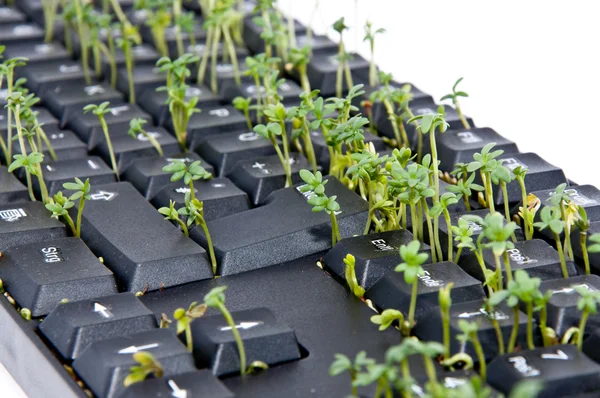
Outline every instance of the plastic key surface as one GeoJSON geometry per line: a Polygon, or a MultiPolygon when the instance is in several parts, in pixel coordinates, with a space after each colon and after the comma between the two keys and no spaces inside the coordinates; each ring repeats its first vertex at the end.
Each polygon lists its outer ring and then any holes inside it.
{"type": "MultiPolygon", "coordinates": [[[[46,135],[51,144],[57,159],[62,161],[65,160],[83,158],[87,156],[87,145],[79,139],[75,133],[69,130],[61,130],[58,125],[51,125],[44,125],[43,128],[46,135]]],[[[42,142],[42,147],[38,148],[44,155],[44,161],[52,161],[51,154],[45,142],[42,142]]],[[[19,141],[13,141],[13,149],[14,153],[21,153],[19,141]]],[[[29,143],[25,140],[25,146],[27,153],[31,152],[29,143]]]]}
{"type": "MultiPolygon", "coordinates": [[[[72,182],[76,177],[84,181],[89,177],[91,186],[114,182],[116,177],[112,169],[105,164],[99,157],[93,156],[83,158],[52,161],[43,164],[43,173],[49,194],[53,195],[59,191],[64,191],[63,184],[67,182],[72,182]]],[[[36,189],[39,189],[39,184],[35,183],[36,189]]]]}
{"type": "Polygon", "coordinates": [[[148,379],[142,382],[135,383],[126,389],[118,398],[227,398],[234,398],[233,393],[217,378],[207,370],[199,370],[201,371],[176,375],[172,377],[167,377],[152,379],[148,379]]]}
{"type": "Polygon", "coordinates": [[[12,203],[25,202],[29,200],[28,188],[20,182],[14,175],[8,172],[6,167],[0,165],[0,204],[8,204],[12,203]]]}
{"type": "Polygon", "coordinates": [[[82,68],[80,62],[68,59],[64,60],[53,61],[29,65],[25,68],[16,69],[18,77],[23,77],[27,79],[26,85],[35,93],[43,99],[45,90],[50,88],[53,84],[58,83],[70,82],[81,83],[85,83],[85,76],[82,68]]]}

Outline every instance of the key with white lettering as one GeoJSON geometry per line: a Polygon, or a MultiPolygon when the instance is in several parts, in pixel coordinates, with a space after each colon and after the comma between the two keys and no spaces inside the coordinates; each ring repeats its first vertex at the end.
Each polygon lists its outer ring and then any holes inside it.
{"type": "Polygon", "coordinates": [[[61,61],[59,60],[28,65],[24,68],[17,68],[16,70],[18,77],[23,77],[27,79],[26,85],[39,96],[43,98],[46,89],[55,84],[61,82],[70,82],[81,83],[85,82],[85,76],[80,62],[69,60],[61,61]]]}
{"type": "MultiPolygon", "coordinates": [[[[343,239],[332,248],[323,259],[324,267],[342,283],[346,285],[345,272],[346,266],[344,262],[345,255],[352,254],[355,258],[355,272],[359,285],[366,289],[370,288],[388,271],[392,271],[399,263],[398,251],[400,246],[405,245],[414,240],[413,234],[406,230],[400,230],[364,235],[359,235],[343,239]]],[[[428,245],[422,244],[419,252],[430,254],[430,249],[428,245]]]]}
{"type": "MultiPolygon", "coordinates": [[[[185,52],[202,57],[206,45],[206,41],[198,42],[192,46],[188,39],[183,41],[185,52]]],[[[217,43],[216,55],[217,61],[222,61],[226,59],[230,59],[228,48],[221,42],[217,43]]],[[[233,49],[235,52],[238,60],[243,60],[250,55],[246,47],[234,44],[233,49]]],[[[197,76],[197,63],[191,65],[192,76],[197,76]]],[[[176,45],[169,50],[173,57],[177,57],[176,45]]],[[[210,63],[208,64],[207,69],[211,69],[210,63]]]]}
{"type": "Polygon", "coordinates": [[[27,65],[30,65],[35,63],[53,61],[67,61],[71,59],[70,55],[64,46],[57,42],[44,43],[40,42],[24,42],[26,43],[13,44],[7,45],[3,56],[7,59],[18,57],[23,57],[28,58],[27,65]]]}
{"type": "Polygon", "coordinates": [[[61,222],[51,217],[50,213],[40,201],[33,202],[28,201],[14,204],[6,204],[0,205],[0,252],[1,252],[13,246],[51,239],[57,238],[66,237],[67,233],[65,225],[61,222]]]}
{"type": "MultiPolygon", "coordinates": [[[[215,68],[216,72],[217,85],[220,91],[224,90],[227,86],[232,85],[236,85],[235,81],[235,77],[234,68],[232,64],[225,61],[218,61],[215,68]]],[[[247,76],[243,76],[243,72],[248,69],[245,63],[242,59],[238,59],[238,67],[241,79],[241,81],[250,81],[253,79],[247,76]]],[[[210,86],[211,82],[212,72],[212,68],[207,66],[204,82],[205,85],[210,86]]]]}
{"type": "MultiPolygon", "coordinates": [[[[147,90],[157,88],[164,85],[166,80],[166,73],[161,72],[153,65],[139,65],[141,66],[136,66],[133,72],[134,88],[137,99],[147,90]]],[[[127,71],[125,67],[120,67],[117,72],[117,88],[120,92],[124,93],[127,98],[129,98],[129,83],[127,71]]]]}
{"type": "Polygon", "coordinates": [[[116,285],[112,272],[100,263],[98,259],[79,238],[72,238],[52,239],[23,245],[15,246],[4,252],[0,260],[0,277],[3,281],[6,289],[21,307],[30,309],[33,317],[47,315],[62,299],[79,300],[117,293],[116,285]]]}
{"type": "Polygon", "coordinates": [[[0,204],[7,204],[25,202],[29,200],[28,188],[20,182],[12,173],[9,173],[6,167],[0,165],[0,204]]]}
{"type": "MultiPolygon", "coordinates": [[[[423,265],[424,271],[418,275],[417,290],[418,294],[415,318],[418,322],[428,309],[438,304],[438,290],[453,281],[454,285],[451,291],[453,303],[458,303],[481,299],[484,295],[482,284],[462,270],[457,264],[450,262],[441,262],[439,263],[423,265]]],[[[402,274],[392,270],[384,274],[371,288],[366,291],[366,297],[372,300],[375,306],[381,309],[396,309],[408,315],[412,291],[412,284],[407,284],[402,274]]]]}
{"type": "MultiPolygon", "coordinates": [[[[216,178],[208,180],[202,180],[194,181],[195,197],[204,203],[204,218],[208,221],[215,220],[250,209],[250,202],[247,194],[235,185],[228,178],[216,178]]],[[[185,206],[185,196],[190,190],[189,186],[180,181],[179,182],[171,183],[163,187],[152,200],[151,202],[156,208],[165,207],[169,207],[171,200],[177,203],[176,208],[178,209],[185,206]]]]}
{"type": "Polygon", "coordinates": [[[139,364],[133,358],[134,353],[145,351],[153,355],[156,360],[162,365],[164,377],[172,377],[177,375],[195,371],[194,361],[191,354],[175,335],[172,331],[164,329],[154,329],[154,330],[138,333],[132,335],[93,342],[73,362],[73,368],[79,377],[83,379],[89,389],[97,396],[108,398],[117,398],[125,388],[122,383],[129,373],[131,367],[139,364]]]}
{"type": "MultiPolygon", "coordinates": [[[[82,158],[87,156],[87,145],[79,139],[73,131],[69,130],[61,130],[58,125],[51,125],[43,125],[44,132],[50,142],[58,160],[65,160],[82,158]]],[[[51,155],[45,142],[42,142],[42,152],[46,161],[52,160],[51,155]]],[[[13,141],[12,145],[14,153],[21,153],[20,149],[20,145],[18,141],[13,141]]],[[[25,146],[28,154],[31,152],[29,143],[25,140],[25,146]]]]}
{"type": "MultiPolygon", "coordinates": [[[[330,216],[324,212],[313,212],[307,201],[311,193],[300,193],[299,185],[274,191],[263,206],[209,222],[208,227],[211,235],[219,265],[219,275],[229,275],[278,264],[321,252],[331,248],[331,223],[330,216]]],[[[337,215],[341,237],[347,237],[362,233],[367,219],[368,206],[365,201],[334,178],[329,178],[326,187],[327,196],[336,196],[341,208],[337,215]]],[[[206,245],[206,239],[199,229],[194,229],[189,235],[202,245],[206,245]]]]}
{"type": "Polygon", "coordinates": [[[179,153],[171,156],[163,157],[154,156],[154,157],[141,158],[133,161],[133,163],[123,171],[122,178],[128,181],[132,184],[148,199],[153,198],[161,188],[169,184],[172,173],[162,171],[163,167],[171,163],[175,160],[181,160],[189,164],[197,160],[201,161],[201,165],[210,173],[214,175],[214,170],[212,166],[194,152],[187,152],[185,153],[179,153]]]}
{"type": "MultiPolygon", "coordinates": [[[[269,365],[300,359],[301,355],[294,331],[289,327],[276,319],[273,313],[267,308],[257,308],[243,311],[236,311],[231,314],[244,345],[248,364],[254,361],[262,361],[269,365]]],[[[222,315],[212,315],[192,324],[193,353],[198,367],[210,367],[215,376],[222,376],[240,371],[239,355],[231,326],[226,321],[222,315]]]]}
{"type": "Polygon", "coordinates": [[[121,293],[110,295],[100,295],[90,299],[67,302],[56,306],[44,319],[38,328],[42,333],[65,359],[75,359],[93,342],[117,337],[121,337],[153,329],[157,327],[155,316],[148,308],[144,306],[133,293],[121,293]]]}
{"type": "MultiPolygon", "coordinates": [[[[243,34],[242,36],[247,47],[254,53],[260,53],[265,51],[264,40],[261,36],[264,29],[258,25],[256,23],[253,19],[255,15],[246,15],[243,21],[243,34]]],[[[294,26],[295,34],[298,35],[306,34],[306,27],[298,21],[294,19],[294,26]]],[[[284,26],[288,26],[288,18],[283,17],[282,22],[284,26]]]]}
{"type": "MultiPolygon", "coordinates": [[[[276,190],[284,188],[286,183],[286,176],[282,164],[276,154],[270,156],[244,160],[237,163],[233,170],[227,177],[248,194],[252,203],[255,205],[263,204],[271,193],[276,190]]],[[[292,183],[298,183],[302,181],[299,175],[300,169],[311,169],[311,166],[307,159],[298,154],[291,154],[289,158],[292,183]]]]}
{"type": "MultiPolygon", "coordinates": [[[[199,113],[195,113],[189,118],[187,141],[189,150],[195,150],[199,146],[204,139],[215,135],[247,129],[247,124],[243,114],[237,110],[232,106],[226,105],[226,106],[206,108],[199,113]]],[[[165,127],[174,132],[171,119],[169,119],[165,127]]]]}
{"type": "Polygon", "coordinates": [[[104,258],[105,265],[113,271],[121,290],[134,291],[153,290],[199,280],[212,278],[212,271],[205,251],[188,238],[156,211],[131,184],[124,182],[95,186],[90,191],[91,200],[86,202],[82,223],[82,238],[94,253],[104,258]]]}
{"type": "MultiPolygon", "coordinates": [[[[160,57],[160,55],[156,50],[153,45],[144,43],[131,46],[131,53],[134,60],[134,64],[136,67],[144,65],[147,66],[154,66],[160,57]]],[[[126,59],[125,54],[121,48],[115,48],[114,61],[118,68],[125,67],[126,65],[126,59]]],[[[111,71],[109,62],[105,55],[101,53],[101,66],[102,70],[106,76],[110,76],[111,71]]],[[[93,52],[90,61],[90,63],[94,62],[93,52]]]]}
{"type": "MultiPolygon", "coordinates": [[[[259,93],[255,83],[251,82],[242,82],[241,86],[233,85],[228,85],[222,90],[222,94],[226,101],[230,102],[235,98],[239,96],[246,98],[251,98],[255,104],[259,93]]],[[[283,104],[290,104],[298,102],[299,95],[303,92],[300,86],[291,80],[284,80],[278,87],[277,92],[283,104]]],[[[264,88],[261,87],[262,91],[260,92],[261,98],[264,97],[264,88]]]]}
{"type": "MultiPolygon", "coordinates": [[[[450,307],[450,348],[452,353],[468,353],[476,363],[478,361],[477,356],[472,344],[460,342],[456,337],[462,333],[458,323],[463,320],[479,324],[478,337],[483,348],[485,359],[490,360],[499,354],[498,338],[492,320],[496,320],[504,340],[505,348],[509,341],[514,322],[514,310],[504,303],[499,304],[492,313],[486,310],[485,301],[480,299],[474,301],[455,303],[450,307]]],[[[439,307],[434,303],[419,320],[413,330],[414,335],[423,341],[432,341],[443,342],[443,323],[439,307]]],[[[526,346],[527,318],[525,313],[519,312],[519,327],[517,337],[517,346],[526,346]]],[[[540,343],[539,334],[535,333],[535,342],[540,343]]],[[[538,329],[534,322],[534,330],[538,329]]]]}
{"type": "MultiPolygon", "coordinates": [[[[583,258],[583,254],[581,244],[581,238],[579,229],[575,228],[571,233],[571,243],[575,260],[579,270],[580,274],[585,274],[585,261],[583,258]]],[[[600,253],[592,253],[588,251],[588,255],[591,272],[595,274],[599,274],[600,264],[600,253]]],[[[597,222],[591,222],[587,234],[587,246],[590,246],[594,243],[589,240],[590,235],[600,233],[600,222],[596,221],[597,222]]]]}
{"type": "MultiPolygon", "coordinates": [[[[307,64],[307,74],[311,87],[320,90],[321,95],[326,96],[333,96],[336,92],[336,78],[338,67],[337,54],[330,55],[321,55],[312,57],[311,61],[307,64]]],[[[351,53],[352,57],[347,63],[352,75],[354,85],[368,81],[368,76],[369,62],[356,53],[351,53]]],[[[347,92],[349,88],[344,80],[342,83],[342,91],[347,92]]]]}
{"type": "Polygon", "coordinates": [[[141,382],[135,383],[126,389],[119,397],[120,398],[204,398],[234,398],[233,393],[217,378],[208,370],[200,370],[196,372],[182,374],[171,377],[167,377],[152,379],[147,379],[141,382]]]}
{"type": "Polygon", "coordinates": [[[32,23],[16,23],[14,24],[8,24],[0,25],[0,43],[5,44],[17,44],[35,41],[38,42],[43,42],[44,38],[44,30],[36,24],[32,23]]]}
{"type": "MultiPolygon", "coordinates": [[[[135,118],[141,118],[148,121],[149,126],[151,122],[151,117],[140,109],[137,105],[123,102],[115,102],[109,104],[110,111],[104,115],[104,116],[111,138],[116,135],[127,135],[130,121],[135,118]]],[[[91,112],[84,113],[83,106],[79,111],[73,111],[66,125],[73,130],[82,140],[88,144],[88,148],[91,152],[101,142],[105,140],[100,121],[98,117],[91,112]]]]}
{"type": "MultiPolygon", "coordinates": [[[[562,272],[560,258],[556,250],[543,240],[539,239],[534,239],[526,241],[519,241],[514,244],[515,248],[507,250],[507,253],[513,273],[517,270],[521,269],[526,271],[532,277],[538,277],[544,280],[548,280],[562,278],[562,272]]],[[[468,273],[481,281],[485,280],[478,261],[475,254],[471,254],[460,262],[460,266],[468,273]]],[[[483,249],[483,260],[486,267],[494,272],[496,269],[495,257],[490,249],[483,249]]],[[[578,275],[577,269],[572,261],[567,261],[567,270],[570,277],[578,275]]],[[[502,267],[503,279],[507,278],[505,267],[502,260],[502,267]]]]}
{"type": "Polygon", "coordinates": [[[539,380],[542,384],[542,390],[537,397],[541,398],[572,397],[579,393],[595,392],[596,397],[600,389],[600,366],[578,350],[577,346],[564,344],[548,347],[522,351],[499,356],[489,364],[487,378],[489,383],[503,393],[507,394],[520,382],[526,380],[539,380]]]}
{"type": "MultiPolygon", "coordinates": [[[[129,126],[124,125],[114,128],[114,135],[111,141],[114,154],[116,159],[117,167],[120,173],[127,169],[133,162],[139,159],[157,156],[157,151],[148,138],[141,133],[138,133],[135,139],[131,136],[127,134],[129,130],[129,126]]],[[[170,156],[178,154],[181,149],[175,137],[169,133],[162,127],[149,126],[143,125],[147,134],[155,139],[160,145],[165,156],[170,156]]],[[[95,152],[104,159],[107,164],[111,164],[110,153],[106,141],[101,141],[96,148],[95,152]]]]}

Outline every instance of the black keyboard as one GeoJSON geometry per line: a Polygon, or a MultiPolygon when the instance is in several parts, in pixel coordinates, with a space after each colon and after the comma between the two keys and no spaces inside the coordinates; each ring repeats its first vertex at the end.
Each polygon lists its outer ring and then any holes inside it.
{"type": "MultiPolygon", "coordinates": [[[[460,104],[467,82],[457,81],[450,95],[438,101],[414,86],[379,71],[373,63],[295,20],[289,20],[269,1],[81,1],[15,0],[0,8],[1,81],[0,157],[0,361],[29,397],[172,398],[220,397],[591,397],[600,396],[600,316],[596,313],[600,295],[600,191],[591,185],[578,185],[537,154],[520,152],[516,143],[463,114],[460,104]]],[[[342,18],[332,27],[340,33],[347,29],[342,18]]],[[[367,42],[380,34],[369,24],[367,42]]]]}

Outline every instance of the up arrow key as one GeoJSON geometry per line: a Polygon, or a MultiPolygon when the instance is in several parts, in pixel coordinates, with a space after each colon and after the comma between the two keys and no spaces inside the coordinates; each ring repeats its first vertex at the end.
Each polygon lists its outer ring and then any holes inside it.
{"type": "Polygon", "coordinates": [[[172,391],[172,397],[177,398],[187,398],[188,395],[186,390],[184,390],[180,389],[178,385],[173,380],[169,379],[168,384],[172,391]]]}
{"type": "Polygon", "coordinates": [[[95,302],[93,311],[97,313],[99,313],[105,318],[110,318],[114,315],[108,310],[108,308],[101,304],[97,302],[95,302]]]}
{"type": "MultiPolygon", "coordinates": [[[[236,324],[235,327],[237,329],[242,329],[246,330],[263,324],[263,322],[261,321],[256,321],[254,322],[241,322],[240,324],[236,324]]],[[[228,331],[232,330],[232,327],[228,326],[224,327],[221,327],[220,330],[223,331],[228,331]]]]}
{"type": "Polygon", "coordinates": [[[565,360],[569,360],[569,356],[559,349],[554,353],[549,353],[541,354],[541,358],[544,359],[552,359],[565,360]]]}
{"type": "Polygon", "coordinates": [[[115,193],[103,191],[101,190],[96,193],[91,195],[91,199],[96,201],[99,200],[109,201],[113,199],[117,194],[115,193]]]}

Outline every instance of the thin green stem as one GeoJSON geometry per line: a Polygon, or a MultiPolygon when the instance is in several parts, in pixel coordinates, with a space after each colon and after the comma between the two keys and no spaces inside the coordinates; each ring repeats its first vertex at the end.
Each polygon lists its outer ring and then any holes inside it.
{"type": "Polygon", "coordinates": [[[210,233],[207,226],[206,222],[202,221],[200,224],[204,232],[206,239],[213,273],[213,275],[217,276],[217,262],[211,237],[210,233]]]}
{"type": "Polygon", "coordinates": [[[211,89],[214,93],[218,93],[218,83],[216,70],[217,62],[218,51],[218,47],[220,40],[221,33],[221,29],[217,28],[214,35],[214,39],[212,43],[211,52],[211,89]]]}
{"type": "Polygon", "coordinates": [[[193,352],[193,346],[192,333],[191,326],[188,324],[185,329],[186,340],[186,344],[189,351],[192,352],[193,352]]]}
{"type": "Polygon", "coordinates": [[[57,156],[51,143],[44,131],[41,127],[37,127],[36,132],[39,138],[44,142],[52,160],[56,161],[57,160],[57,156]]]}
{"type": "Polygon", "coordinates": [[[486,380],[487,366],[485,357],[482,346],[478,337],[477,332],[473,332],[470,337],[478,359],[480,368],[479,367],[479,372],[482,380],[486,380]]]}
{"type": "Polygon", "coordinates": [[[555,233],[553,233],[555,239],[557,251],[558,251],[560,260],[562,273],[564,278],[568,278],[568,274],[566,262],[562,246],[559,235],[555,233]]]}
{"type": "Polygon", "coordinates": [[[450,215],[447,209],[445,207],[443,210],[444,217],[447,225],[448,235],[448,246],[447,251],[448,249],[447,257],[449,262],[453,261],[453,240],[452,225],[450,215]]]}
{"type": "Polygon", "coordinates": [[[589,316],[589,312],[585,307],[582,312],[582,315],[578,326],[579,332],[577,336],[577,345],[580,350],[582,349],[582,346],[584,335],[586,324],[589,316]]]}
{"type": "Polygon", "coordinates": [[[125,53],[126,69],[128,78],[129,94],[129,102],[134,105],[136,101],[135,84],[133,75],[134,61],[133,56],[131,52],[131,45],[126,38],[124,39],[123,52],[125,53]]]}
{"type": "Polygon", "coordinates": [[[581,231],[580,234],[580,244],[582,251],[582,253],[586,275],[590,275],[590,267],[589,256],[587,248],[587,231],[581,231]]]}
{"type": "Polygon", "coordinates": [[[519,327],[519,307],[517,304],[513,309],[513,324],[510,336],[508,347],[508,352],[511,353],[513,352],[516,345],[518,335],[519,327]]]}
{"type": "Polygon", "coordinates": [[[495,313],[493,309],[489,308],[487,312],[492,312],[491,313],[488,317],[494,329],[496,336],[498,347],[499,356],[500,355],[504,355],[505,351],[505,347],[504,338],[502,331],[496,318],[495,313]]]}
{"type": "Polygon", "coordinates": [[[418,292],[418,276],[413,283],[412,288],[411,297],[409,310],[408,317],[409,324],[411,328],[414,327],[415,323],[415,315],[416,307],[418,292]]]}
{"type": "Polygon", "coordinates": [[[240,374],[243,375],[247,373],[246,364],[246,355],[244,347],[243,342],[240,335],[235,323],[230,313],[227,309],[223,304],[219,302],[218,304],[218,308],[224,317],[228,325],[230,326],[236,342],[238,350],[240,362],[240,374]]]}
{"type": "Polygon", "coordinates": [[[286,175],[286,187],[292,186],[291,172],[291,168],[289,154],[289,146],[287,134],[284,121],[279,121],[280,127],[281,125],[282,134],[281,136],[285,163],[283,164],[286,175]]]}
{"type": "Polygon", "coordinates": [[[528,349],[534,349],[535,347],[533,339],[533,302],[531,301],[527,303],[527,318],[528,316],[527,325],[527,339],[528,349]]]}
{"type": "Polygon", "coordinates": [[[512,269],[509,256],[507,252],[505,251],[503,255],[504,262],[506,275],[507,277],[507,283],[511,282],[513,280],[512,269]]]}
{"type": "Polygon", "coordinates": [[[341,241],[341,237],[338,224],[337,219],[335,212],[329,212],[330,219],[332,224],[332,248],[340,239],[341,241]]]}
{"type": "Polygon", "coordinates": [[[189,237],[189,231],[186,224],[181,220],[181,219],[178,218],[174,219],[178,224],[185,235],[187,237],[189,237]]]}
{"type": "Polygon", "coordinates": [[[99,119],[101,124],[104,135],[109,153],[110,158],[113,171],[115,174],[118,181],[120,181],[120,177],[113,148],[111,139],[109,133],[108,127],[105,120],[103,115],[99,115],[99,119]]]}
{"type": "Polygon", "coordinates": [[[82,66],[84,73],[86,84],[90,85],[92,82],[90,73],[89,68],[89,48],[87,42],[87,37],[84,31],[84,27],[81,0],[74,0],[75,10],[77,22],[78,35],[79,37],[82,62],[82,66]]]}
{"type": "Polygon", "coordinates": [[[81,236],[81,226],[83,210],[85,205],[85,194],[80,197],[77,216],[77,222],[75,234],[76,238],[81,236]]]}
{"type": "Polygon", "coordinates": [[[527,197],[526,188],[524,183],[524,179],[521,177],[515,177],[520,186],[521,192],[522,214],[525,236],[526,240],[532,240],[532,227],[529,218],[529,209],[527,203],[527,197]]]}

